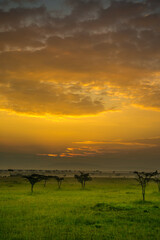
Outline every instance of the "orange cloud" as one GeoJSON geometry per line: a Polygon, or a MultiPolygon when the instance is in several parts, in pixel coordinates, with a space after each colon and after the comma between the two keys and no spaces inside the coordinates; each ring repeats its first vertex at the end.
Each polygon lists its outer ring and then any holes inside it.
{"type": "Polygon", "coordinates": [[[139,142],[135,141],[130,142],[120,141],[102,141],[104,142],[98,141],[90,141],[76,142],[72,143],[77,146],[67,148],[65,152],[60,155],[62,157],[70,157],[81,156],[85,157],[89,156],[104,155],[110,153],[117,153],[126,150],[134,150],[150,148],[154,148],[159,146],[159,142],[146,142],[144,139],[143,142],[139,140],[139,142]]]}
{"type": "Polygon", "coordinates": [[[52,154],[54,153],[50,154],[51,153],[47,154],[37,154],[37,156],[44,156],[53,157],[57,157],[59,155],[57,154],[52,154]]]}

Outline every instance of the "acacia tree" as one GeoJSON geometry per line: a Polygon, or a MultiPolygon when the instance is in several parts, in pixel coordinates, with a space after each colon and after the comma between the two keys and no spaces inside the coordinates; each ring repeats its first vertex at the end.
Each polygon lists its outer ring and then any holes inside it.
{"type": "Polygon", "coordinates": [[[141,185],[142,191],[143,203],[145,200],[145,193],[146,187],[148,183],[151,179],[151,178],[157,174],[157,171],[153,172],[142,172],[134,171],[134,172],[136,175],[136,179],[139,183],[141,185]]]}
{"type": "Polygon", "coordinates": [[[154,180],[157,184],[159,192],[160,192],[160,173],[157,172],[156,176],[153,178],[153,182],[154,180]]]}
{"type": "Polygon", "coordinates": [[[91,181],[92,179],[91,175],[90,177],[89,174],[90,173],[86,173],[80,172],[80,175],[76,175],[74,176],[76,180],[77,178],[77,181],[81,183],[82,187],[83,190],[85,187],[85,186],[86,181],[91,181]]]}
{"type": "Polygon", "coordinates": [[[47,180],[50,180],[48,179],[53,178],[53,176],[49,176],[43,175],[44,185],[45,188],[46,186],[47,180]]]}
{"type": "Polygon", "coordinates": [[[31,191],[33,194],[33,190],[34,186],[36,183],[41,181],[44,180],[44,176],[43,175],[35,174],[31,174],[33,175],[21,176],[26,179],[30,182],[31,186],[31,191]]]}
{"type": "Polygon", "coordinates": [[[58,189],[62,188],[61,187],[61,185],[64,179],[64,177],[54,176],[54,177],[56,180],[58,184],[58,189]]]}

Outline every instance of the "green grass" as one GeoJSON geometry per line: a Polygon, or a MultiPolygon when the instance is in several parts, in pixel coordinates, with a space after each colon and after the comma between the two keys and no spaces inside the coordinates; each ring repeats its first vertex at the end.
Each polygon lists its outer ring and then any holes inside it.
{"type": "Polygon", "coordinates": [[[43,239],[56,240],[119,240],[123,239],[128,240],[160,240],[160,194],[155,183],[151,183],[147,186],[146,193],[146,203],[141,202],[141,189],[135,180],[130,179],[94,179],[86,184],[86,189],[82,190],[80,184],[74,179],[65,179],[62,185],[62,189],[58,191],[56,182],[50,179],[45,189],[42,182],[35,185],[33,194],[30,193],[30,184],[22,178],[0,178],[0,240],[39,240],[43,239]]]}

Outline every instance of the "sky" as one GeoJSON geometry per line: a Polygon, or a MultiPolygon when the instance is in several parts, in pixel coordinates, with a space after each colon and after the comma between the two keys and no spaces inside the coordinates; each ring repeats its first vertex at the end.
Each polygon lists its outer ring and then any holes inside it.
{"type": "Polygon", "coordinates": [[[0,0],[0,169],[8,168],[47,169],[82,169],[115,170],[153,170],[160,169],[160,26],[160,0],[154,0],[45,0],[0,0]]]}

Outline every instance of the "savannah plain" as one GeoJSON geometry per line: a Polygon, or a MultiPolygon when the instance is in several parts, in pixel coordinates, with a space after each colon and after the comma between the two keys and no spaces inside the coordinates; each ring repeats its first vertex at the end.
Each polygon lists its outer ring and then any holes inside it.
{"type": "Polygon", "coordinates": [[[3,240],[58,240],[132,240],[156,240],[160,239],[160,195],[156,183],[150,182],[146,189],[146,200],[143,204],[141,189],[136,180],[132,178],[116,178],[94,177],[92,181],[87,182],[85,189],[82,189],[80,184],[72,177],[66,177],[59,190],[56,181],[52,179],[48,180],[45,188],[43,180],[35,185],[33,194],[30,190],[30,185],[28,181],[20,177],[0,177],[0,239],[3,240]]]}

